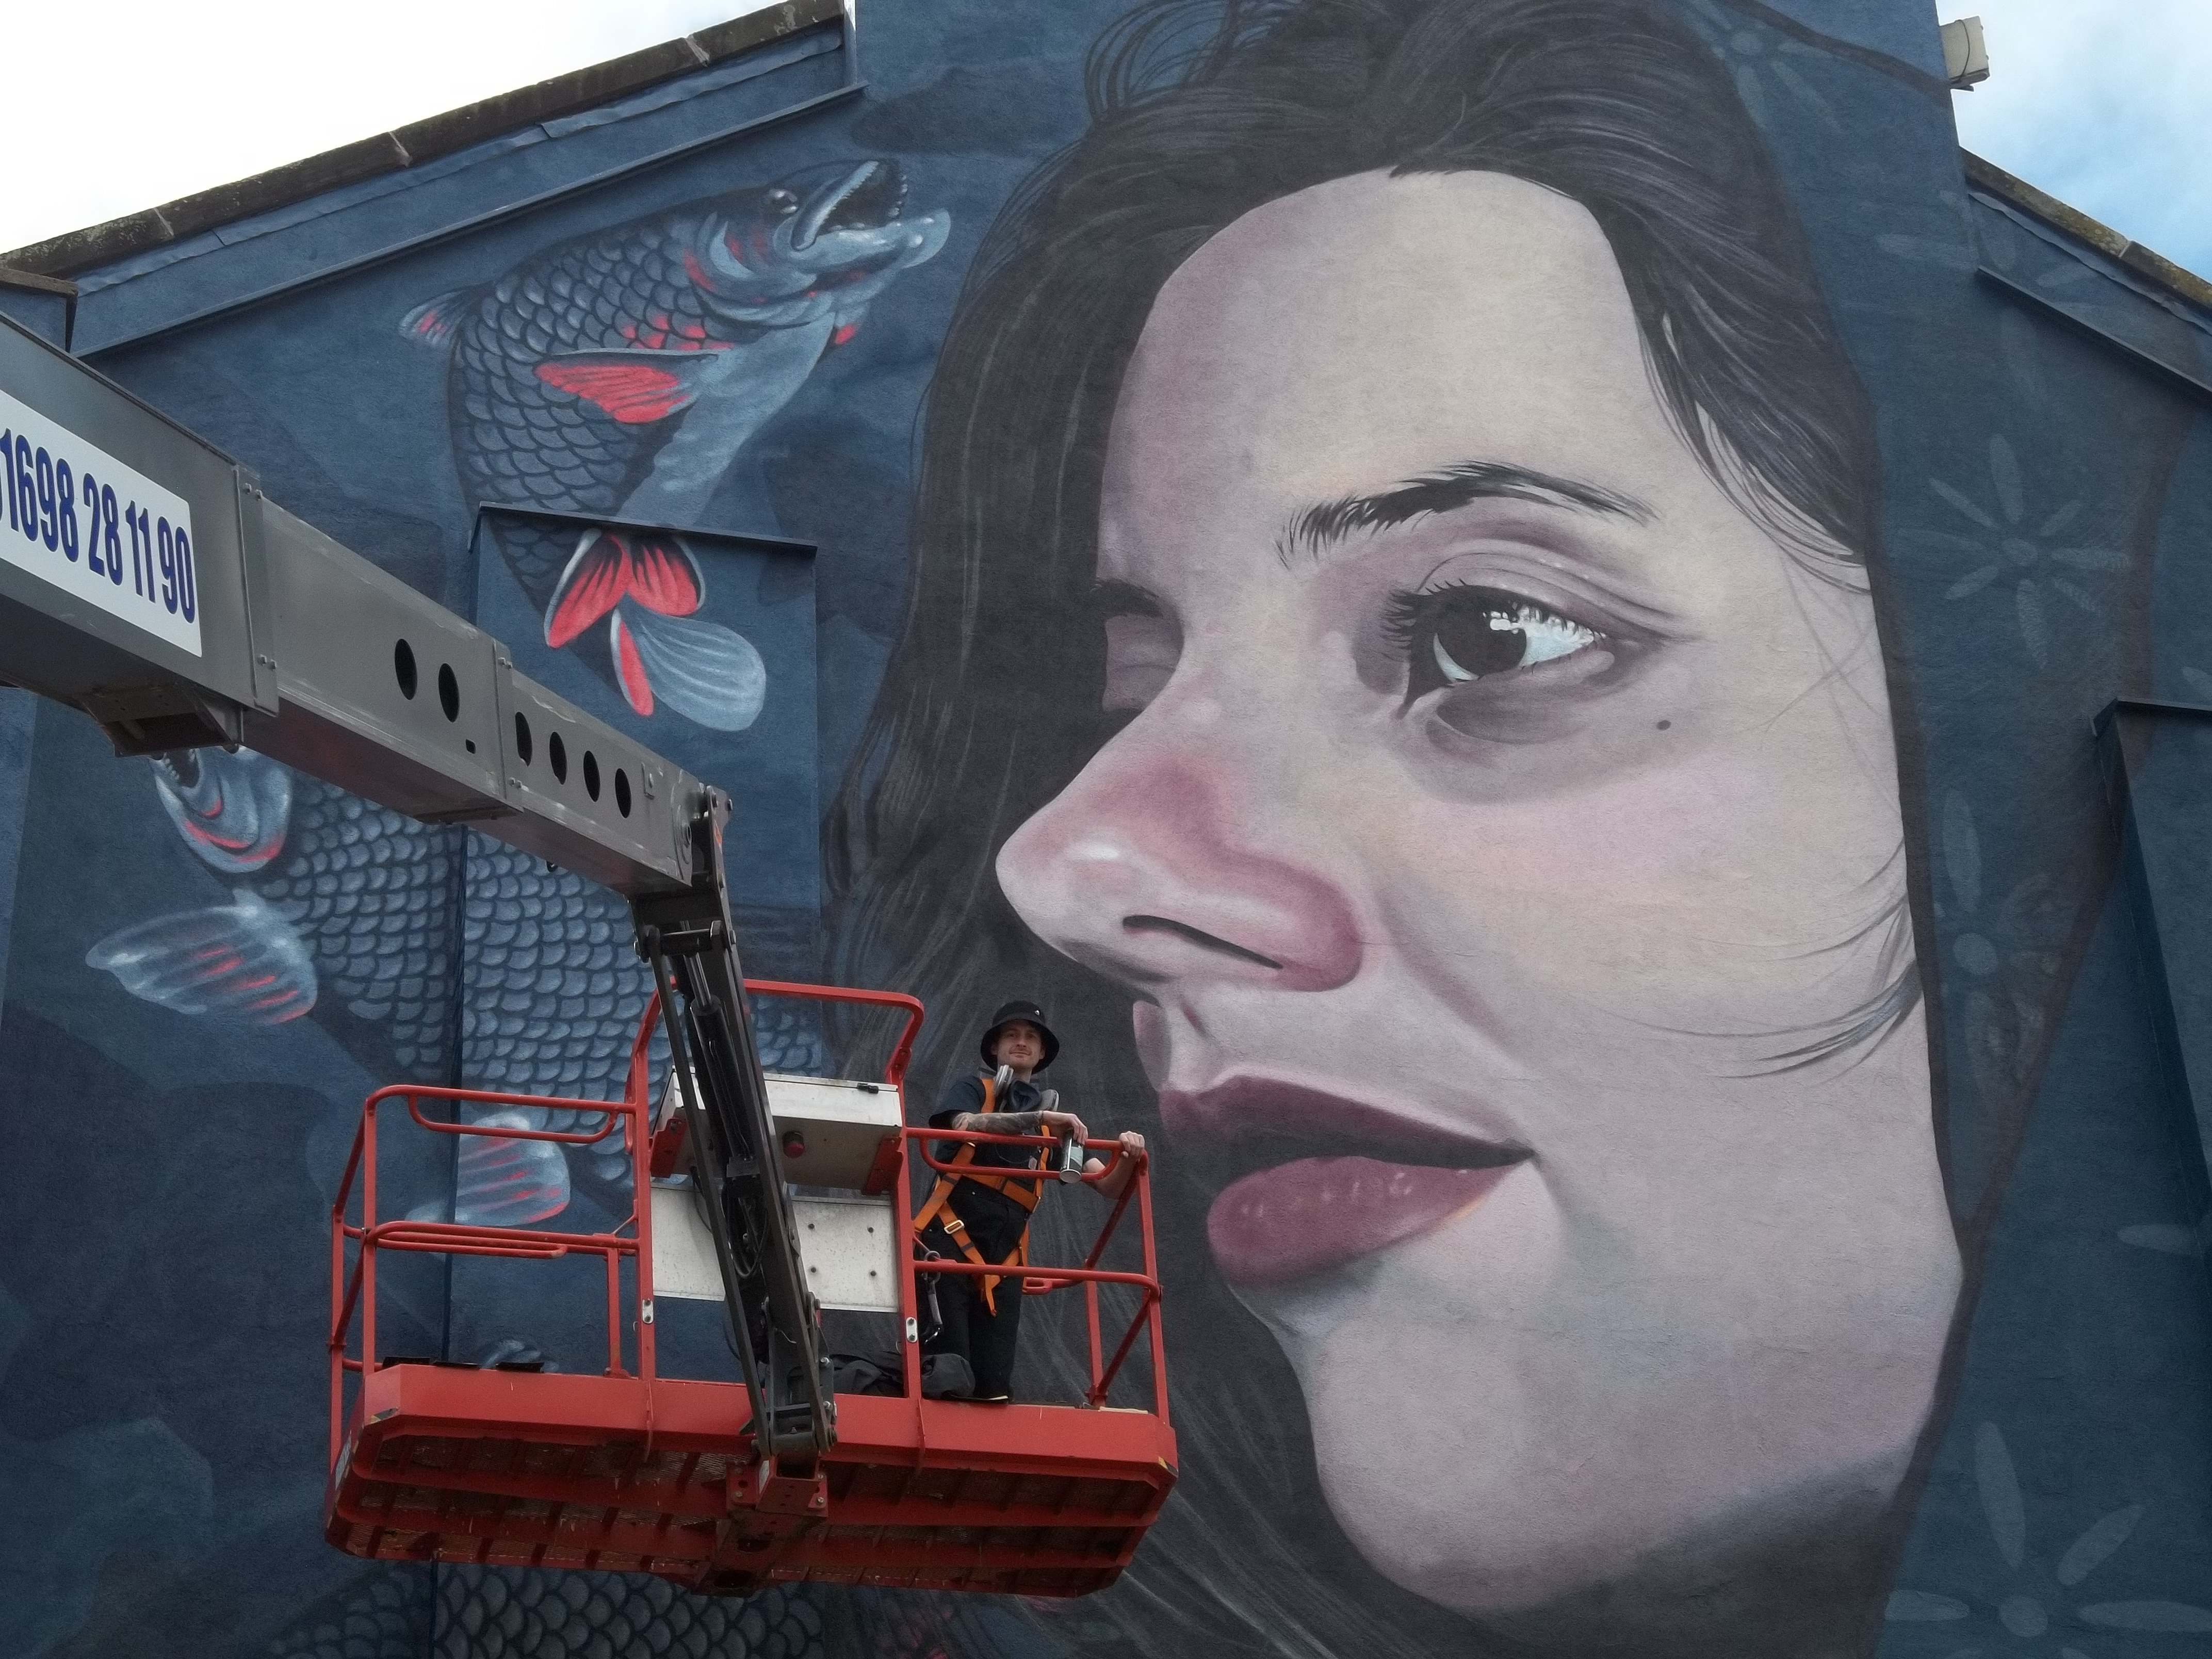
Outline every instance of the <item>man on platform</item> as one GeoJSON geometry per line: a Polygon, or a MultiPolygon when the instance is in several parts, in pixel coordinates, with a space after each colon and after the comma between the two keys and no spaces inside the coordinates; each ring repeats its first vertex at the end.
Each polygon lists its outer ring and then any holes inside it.
{"type": "MultiPolygon", "coordinates": [[[[1038,1149],[994,1144],[961,1143],[951,1158],[960,1172],[942,1175],[916,1217],[917,1249],[922,1256],[1010,1268],[1006,1275],[932,1273],[939,1318],[934,1335],[925,1335],[925,1354],[957,1354],[967,1363],[973,1378],[972,1399],[1003,1402],[1010,1398],[1021,1309],[1029,1225],[1042,1183],[997,1172],[1037,1168],[1038,1149]]],[[[1032,1078],[1052,1065],[1060,1046],[1036,1003],[1017,1000],[1000,1006],[980,1041],[983,1069],[951,1083],[928,1121],[931,1128],[999,1134],[1089,1137],[1086,1127],[1076,1114],[1051,1109],[1032,1078]],[[1012,1074],[1001,1088],[1000,1073],[1012,1074]]],[[[1106,1197],[1119,1198],[1146,1149],[1142,1135],[1124,1131],[1118,1159],[1097,1188],[1106,1197]]],[[[1108,1167],[1094,1156],[1084,1163],[1086,1175],[1097,1175],[1108,1167]]]]}

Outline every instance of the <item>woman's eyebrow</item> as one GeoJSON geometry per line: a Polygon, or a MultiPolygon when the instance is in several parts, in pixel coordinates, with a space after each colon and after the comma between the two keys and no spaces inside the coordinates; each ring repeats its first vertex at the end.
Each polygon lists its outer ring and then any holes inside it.
{"type": "Polygon", "coordinates": [[[1643,524],[1653,520],[1651,509],[1640,501],[1591,483],[1560,478],[1506,463],[1468,459],[1370,494],[1349,496],[1310,506],[1292,515],[1279,538],[1278,547],[1286,563],[1299,552],[1313,558],[1357,534],[1405,524],[1416,519],[1451,512],[1481,499],[1506,499],[1564,509],[1624,518],[1643,524]]]}

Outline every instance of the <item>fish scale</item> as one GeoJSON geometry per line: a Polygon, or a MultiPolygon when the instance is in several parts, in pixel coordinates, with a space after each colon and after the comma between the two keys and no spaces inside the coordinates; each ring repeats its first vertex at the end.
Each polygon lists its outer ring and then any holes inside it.
{"type": "Polygon", "coordinates": [[[476,832],[469,834],[464,905],[463,1073],[477,1086],[584,1098],[609,1098],[620,1092],[630,1030],[652,989],[651,975],[634,952],[628,907],[621,898],[476,832]]]}
{"type": "Polygon", "coordinates": [[[420,824],[303,774],[295,774],[291,822],[283,854],[246,884],[290,923],[306,943],[325,990],[350,1015],[385,1032],[393,1061],[408,1081],[443,1080],[452,999],[453,931],[451,908],[459,860],[456,832],[420,824]]]}
{"type": "MultiPolygon", "coordinates": [[[[246,882],[302,936],[325,989],[349,1015],[379,1035],[402,1079],[445,1082],[453,992],[454,901],[461,902],[461,1075],[467,1085],[508,1092],[609,1099],[621,1093],[634,1025],[652,988],[649,973],[634,953],[628,907],[619,896],[480,834],[425,825],[297,773],[286,852],[246,882]]],[[[800,1012],[771,1004],[756,1007],[757,1032],[765,1063],[780,1069],[812,1070],[820,1054],[811,1024],[800,1012]]],[[[362,1056],[379,1070],[385,1054],[362,1056]]]]}
{"type": "MultiPolygon", "coordinates": [[[[472,1087],[589,1099],[617,1097],[623,1090],[635,1023],[653,988],[650,972],[635,954],[628,903],[617,895],[476,832],[469,832],[464,914],[463,1073],[472,1087]]],[[[769,1069],[817,1070],[822,1055],[812,1023],[802,1011],[771,1000],[753,1004],[757,1042],[769,1069]]]]}
{"type": "Polygon", "coordinates": [[[690,1595],[659,1580],[609,1573],[455,1566],[383,1569],[312,1603],[265,1647],[269,1659],[813,1659],[823,1653],[822,1614],[805,1592],[775,1586],[741,1602],[690,1595]],[[423,1580],[434,1574],[434,1593],[423,1580]]]}
{"type": "Polygon", "coordinates": [[[665,1655],[672,1659],[813,1659],[823,1650],[821,1613],[803,1591],[775,1585],[743,1601],[692,1596],[657,1578],[588,1571],[550,1572],[512,1568],[448,1567],[439,1571],[435,1651],[438,1659],[639,1659],[665,1655]]]}
{"type": "Polygon", "coordinates": [[[305,1607],[264,1649],[269,1659],[421,1659],[432,1647],[434,1606],[421,1569],[385,1569],[348,1584],[305,1607]]]}
{"type": "MultiPolygon", "coordinates": [[[[655,334],[678,340],[728,339],[728,327],[712,324],[683,264],[685,251],[707,228],[703,212],[656,215],[591,240],[549,249],[491,285],[455,328],[449,398],[458,469],[469,499],[589,514],[612,512],[644,477],[671,431],[665,423],[626,425],[609,421],[580,400],[558,393],[537,377],[538,363],[556,354],[634,349],[655,334]]],[[[574,536],[543,532],[501,537],[508,558],[534,602],[544,605],[573,550],[574,536]]]]}

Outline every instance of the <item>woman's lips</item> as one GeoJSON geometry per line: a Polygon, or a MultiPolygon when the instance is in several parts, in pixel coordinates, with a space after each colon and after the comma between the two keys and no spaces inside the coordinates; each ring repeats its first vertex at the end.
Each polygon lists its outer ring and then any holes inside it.
{"type": "Polygon", "coordinates": [[[1208,1211],[1207,1229],[1212,1251],[1225,1276],[1240,1284],[1277,1284],[1333,1269],[1431,1230],[1486,1196],[1514,1165],[1530,1156],[1527,1148],[1460,1133],[1322,1090],[1260,1079],[1234,1077],[1199,1093],[1164,1092],[1163,1115],[1176,1146],[1191,1152],[1202,1181],[1222,1188],[1208,1211]]]}
{"type": "Polygon", "coordinates": [[[1242,1284],[1270,1284],[1295,1279],[1340,1267],[1429,1230],[1482,1198],[1509,1172],[1512,1164],[1453,1168],[1395,1164],[1359,1156],[1297,1159],[1239,1179],[1217,1197],[1208,1211],[1207,1232],[1213,1255],[1226,1278],[1242,1284]]]}

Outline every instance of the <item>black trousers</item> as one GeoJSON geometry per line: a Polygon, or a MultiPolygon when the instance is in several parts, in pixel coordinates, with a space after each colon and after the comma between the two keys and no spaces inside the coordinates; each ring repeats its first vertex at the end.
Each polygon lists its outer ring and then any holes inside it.
{"type": "MultiPolygon", "coordinates": [[[[924,1354],[954,1353],[966,1360],[975,1378],[975,1397],[987,1400],[1011,1395],[1023,1298],[1021,1271],[1015,1267],[999,1279],[993,1297],[997,1311],[986,1304],[981,1275],[939,1273],[921,1276],[935,1282],[941,1326],[935,1336],[924,1341],[924,1354]]],[[[934,1223],[921,1235],[921,1247],[950,1261],[964,1262],[967,1258],[939,1225],[934,1223]]],[[[926,1310],[927,1292],[925,1287],[921,1292],[926,1310]]]]}

